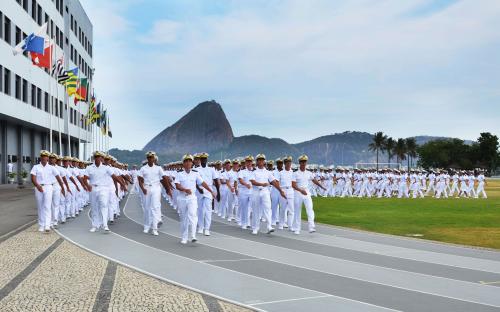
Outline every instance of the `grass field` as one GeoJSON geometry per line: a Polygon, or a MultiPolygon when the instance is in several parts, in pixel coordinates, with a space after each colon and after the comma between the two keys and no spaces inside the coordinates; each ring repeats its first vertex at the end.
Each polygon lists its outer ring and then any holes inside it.
{"type": "Polygon", "coordinates": [[[486,190],[489,199],[442,199],[426,198],[422,199],[372,198],[314,198],[314,208],[317,222],[383,233],[405,236],[409,236],[413,234],[423,234],[421,238],[438,241],[477,246],[500,249],[500,180],[488,180],[486,190]]]}

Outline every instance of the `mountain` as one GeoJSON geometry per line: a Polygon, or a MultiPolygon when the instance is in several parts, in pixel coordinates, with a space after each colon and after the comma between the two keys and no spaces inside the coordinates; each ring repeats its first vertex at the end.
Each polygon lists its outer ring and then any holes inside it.
{"type": "Polygon", "coordinates": [[[166,128],[151,140],[143,149],[144,151],[153,150],[160,154],[180,154],[205,151],[209,152],[226,147],[232,142],[234,137],[232,129],[220,104],[214,101],[207,101],[199,104],[171,126],[166,128]]]}
{"type": "MultiPolygon", "coordinates": [[[[214,101],[207,101],[199,104],[175,123],[165,129],[156,136],[141,150],[130,151],[115,149],[110,150],[110,153],[125,163],[138,164],[145,158],[145,151],[152,150],[157,152],[161,163],[165,163],[179,160],[184,153],[209,152],[211,160],[232,159],[252,154],[264,153],[268,159],[273,159],[287,155],[291,155],[295,159],[302,154],[308,154],[310,163],[344,165],[353,165],[360,162],[365,163],[375,163],[377,154],[368,150],[368,146],[371,142],[373,135],[367,132],[349,131],[323,136],[296,144],[291,144],[279,138],[269,138],[257,135],[234,136],[231,126],[220,104],[214,101]]],[[[418,145],[434,140],[450,138],[433,136],[415,136],[418,145]]],[[[382,164],[388,162],[387,155],[380,153],[379,160],[382,164]]],[[[395,158],[390,161],[395,163],[395,158]]],[[[472,141],[466,141],[468,145],[472,141]]]]}

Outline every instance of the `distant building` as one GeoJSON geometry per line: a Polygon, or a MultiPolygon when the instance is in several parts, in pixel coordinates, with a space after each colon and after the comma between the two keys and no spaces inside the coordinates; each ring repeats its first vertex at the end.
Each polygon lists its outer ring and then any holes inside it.
{"type": "Polygon", "coordinates": [[[80,150],[79,138],[81,143],[87,143],[91,137],[90,128],[84,124],[82,116],[88,109],[87,104],[81,102],[75,107],[72,99],[68,99],[63,86],[57,84],[56,79],[50,79],[49,71],[33,65],[27,53],[23,55],[13,55],[12,48],[29,34],[36,31],[42,25],[47,22],[47,35],[54,39],[58,51],[64,51],[64,69],[70,69],[78,66],[81,77],[87,77],[92,85],[93,26],[78,0],[1,0],[0,5],[0,171],[0,183],[6,183],[7,167],[8,162],[12,161],[18,177],[23,169],[28,170],[37,162],[40,149],[50,149],[49,124],[52,123],[52,151],[59,154],[67,155],[71,149],[71,156],[82,156],[89,151],[80,150]],[[60,147],[59,132],[62,132],[62,147],[60,147]],[[70,135],[70,143],[68,148],[68,126],[70,135]],[[54,107],[49,107],[52,101],[54,107]]]}

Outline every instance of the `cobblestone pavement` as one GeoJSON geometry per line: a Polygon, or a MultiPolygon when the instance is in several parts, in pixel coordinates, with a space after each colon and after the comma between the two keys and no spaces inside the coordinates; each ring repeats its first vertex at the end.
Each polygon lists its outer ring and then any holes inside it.
{"type": "Polygon", "coordinates": [[[0,311],[176,311],[231,312],[250,311],[247,309],[164,282],[109,261],[86,251],[62,239],[55,233],[45,234],[37,232],[36,224],[0,243],[0,311]]]}

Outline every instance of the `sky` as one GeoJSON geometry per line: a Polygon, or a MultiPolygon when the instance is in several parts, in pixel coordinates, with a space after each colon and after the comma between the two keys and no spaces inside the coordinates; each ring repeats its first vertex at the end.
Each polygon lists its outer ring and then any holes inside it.
{"type": "Polygon", "coordinates": [[[94,42],[95,94],[108,109],[113,139],[110,146],[125,149],[140,149],[159,132],[179,119],[197,104],[206,100],[216,100],[223,108],[236,136],[252,134],[282,138],[291,143],[297,143],[324,135],[347,131],[383,132],[395,138],[419,135],[449,136],[475,140],[481,132],[489,131],[500,136],[500,1],[496,0],[306,0],[80,0],[94,26],[94,42]]]}

